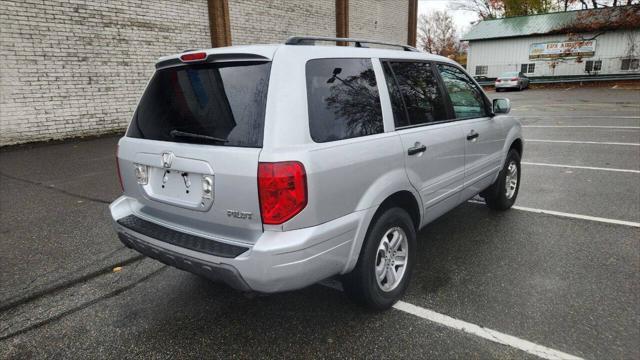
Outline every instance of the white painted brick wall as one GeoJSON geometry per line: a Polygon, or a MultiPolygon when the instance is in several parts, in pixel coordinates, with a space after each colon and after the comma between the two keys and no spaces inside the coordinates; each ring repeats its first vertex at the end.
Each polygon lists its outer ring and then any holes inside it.
{"type": "Polygon", "coordinates": [[[153,65],[158,57],[190,48],[211,47],[206,0],[120,0],[116,1],[84,0],[2,0],[0,7],[0,145],[105,133],[124,129],[131,117],[136,103],[153,71],[153,65]]]}
{"type": "Polygon", "coordinates": [[[350,37],[372,39],[396,43],[407,44],[408,26],[408,0],[349,0],[349,33],[350,37]]]}
{"type": "Polygon", "coordinates": [[[232,40],[233,45],[264,43],[282,43],[287,37],[295,35],[335,36],[336,23],[335,18],[335,0],[264,0],[260,1],[250,0],[229,0],[229,9],[232,40]]]}

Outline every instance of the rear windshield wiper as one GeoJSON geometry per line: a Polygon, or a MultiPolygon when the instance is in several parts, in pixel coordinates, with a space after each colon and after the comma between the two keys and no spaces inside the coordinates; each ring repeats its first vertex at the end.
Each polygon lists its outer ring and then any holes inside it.
{"type": "Polygon", "coordinates": [[[200,134],[180,131],[173,129],[175,130],[171,130],[169,134],[174,138],[178,137],[199,139],[208,140],[219,142],[223,142],[224,143],[229,142],[229,140],[211,136],[200,134]]]}

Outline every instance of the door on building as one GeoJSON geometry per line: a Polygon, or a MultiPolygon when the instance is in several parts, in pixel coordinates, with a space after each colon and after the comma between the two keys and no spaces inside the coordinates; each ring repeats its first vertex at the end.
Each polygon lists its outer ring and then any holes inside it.
{"type": "Polygon", "coordinates": [[[438,64],[437,66],[444,85],[447,90],[454,114],[464,134],[465,152],[464,189],[461,194],[461,200],[472,197],[492,184],[498,171],[502,165],[504,137],[504,133],[501,123],[490,114],[490,103],[481,90],[472,79],[456,66],[445,64],[438,64]]]}
{"type": "Polygon", "coordinates": [[[383,66],[391,100],[394,117],[395,128],[400,137],[405,151],[405,165],[409,179],[421,196],[425,215],[424,223],[429,222],[460,203],[460,194],[464,181],[464,158],[465,140],[461,122],[451,121],[453,115],[443,88],[432,63],[423,61],[385,60],[383,66]]]}

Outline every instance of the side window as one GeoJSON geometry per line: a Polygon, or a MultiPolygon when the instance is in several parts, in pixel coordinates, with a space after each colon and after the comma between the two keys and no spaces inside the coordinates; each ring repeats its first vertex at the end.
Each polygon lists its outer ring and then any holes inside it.
{"type": "Polygon", "coordinates": [[[439,64],[438,68],[448,93],[457,119],[466,118],[474,118],[487,116],[485,105],[485,101],[481,91],[469,77],[463,72],[454,66],[439,64]]]}
{"type": "Polygon", "coordinates": [[[443,96],[439,90],[438,84],[430,64],[425,62],[402,62],[385,62],[384,67],[386,80],[389,87],[396,128],[400,127],[417,125],[445,120],[447,119],[447,114],[443,96]]]}
{"type": "Polygon", "coordinates": [[[370,59],[344,58],[346,59],[317,59],[308,61],[306,65],[306,73],[308,108],[310,133],[313,140],[317,142],[326,142],[369,135],[383,132],[382,114],[376,80],[370,59]]]}

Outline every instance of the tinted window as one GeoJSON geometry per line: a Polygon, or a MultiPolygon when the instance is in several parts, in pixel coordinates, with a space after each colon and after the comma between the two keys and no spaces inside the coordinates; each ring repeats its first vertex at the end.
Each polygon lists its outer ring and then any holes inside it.
{"type": "Polygon", "coordinates": [[[395,126],[400,127],[416,125],[445,120],[447,119],[446,108],[443,101],[443,97],[439,90],[438,84],[431,69],[431,64],[423,62],[391,62],[385,64],[385,74],[389,87],[394,115],[395,126]]]}
{"type": "Polygon", "coordinates": [[[226,64],[204,64],[163,69],[156,72],[141,99],[126,136],[146,139],[177,142],[250,147],[262,147],[264,118],[270,63],[228,63],[226,64]]]}
{"type": "Polygon", "coordinates": [[[383,132],[382,114],[375,76],[370,59],[318,59],[308,61],[306,65],[307,90],[310,133],[313,140],[317,142],[325,142],[374,134],[383,132]]]}
{"type": "Polygon", "coordinates": [[[471,79],[462,71],[455,67],[447,65],[439,64],[438,67],[444,83],[449,95],[455,114],[456,118],[471,118],[487,116],[484,97],[479,89],[471,79]]]}

